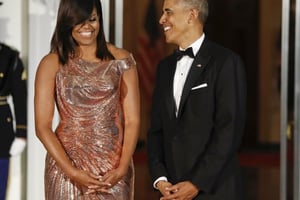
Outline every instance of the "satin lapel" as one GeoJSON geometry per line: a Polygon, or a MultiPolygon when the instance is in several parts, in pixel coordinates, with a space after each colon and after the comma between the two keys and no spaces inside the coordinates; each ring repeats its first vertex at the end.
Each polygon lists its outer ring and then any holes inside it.
{"type": "Polygon", "coordinates": [[[206,53],[203,52],[203,48],[201,48],[199,53],[197,53],[196,57],[192,65],[187,78],[183,89],[178,112],[178,119],[181,115],[182,111],[182,109],[193,86],[196,80],[198,79],[208,63],[210,58],[210,56],[204,54],[206,53]]]}
{"type": "Polygon", "coordinates": [[[167,92],[166,96],[167,96],[166,100],[166,104],[169,115],[171,119],[174,118],[175,118],[175,102],[173,92],[173,84],[174,76],[176,68],[176,60],[175,55],[173,59],[170,59],[170,61],[166,67],[169,67],[168,76],[167,78],[166,76],[166,80],[168,80],[167,84],[169,84],[166,87],[168,91],[167,92]]]}

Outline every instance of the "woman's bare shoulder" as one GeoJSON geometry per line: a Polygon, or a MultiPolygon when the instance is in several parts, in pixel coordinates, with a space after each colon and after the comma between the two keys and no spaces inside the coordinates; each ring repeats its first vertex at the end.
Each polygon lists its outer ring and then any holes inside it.
{"type": "Polygon", "coordinates": [[[108,49],[115,58],[116,59],[122,59],[127,58],[129,57],[131,53],[128,51],[122,48],[119,48],[114,45],[110,43],[107,44],[108,49]]]}
{"type": "Polygon", "coordinates": [[[39,64],[39,68],[51,68],[55,70],[57,70],[59,68],[60,64],[58,55],[54,53],[50,53],[46,55],[41,59],[41,60],[39,64]]]}
{"type": "Polygon", "coordinates": [[[60,66],[59,58],[57,54],[53,53],[48,53],[50,54],[45,55],[41,60],[38,67],[38,71],[42,73],[54,74],[56,73],[60,66]]]}

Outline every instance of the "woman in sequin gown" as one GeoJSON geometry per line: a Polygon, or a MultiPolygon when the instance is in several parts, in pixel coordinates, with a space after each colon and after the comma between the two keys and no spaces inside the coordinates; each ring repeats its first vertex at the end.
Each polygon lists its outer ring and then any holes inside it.
{"type": "Polygon", "coordinates": [[[139,97],[138,80],[134,58],[130,53],[105,42],[102,19],[101,4],[99,0],[62,0],[59,8],[56,28],[51,43],[51,52],[42,59],[38,67],[35,82],[35,116],[36,134],[47,150],[45,169],[45,200],[133,200],[134,182],[134,169],[132,159],[138,135],[139,125],[139,97]],[[55,130],[51,129],[55,103],[60,117],[59,123],[55,130]]]}

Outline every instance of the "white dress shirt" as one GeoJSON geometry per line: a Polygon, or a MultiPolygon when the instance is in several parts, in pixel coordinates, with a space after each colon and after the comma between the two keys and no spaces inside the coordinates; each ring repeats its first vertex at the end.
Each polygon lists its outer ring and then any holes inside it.
{"type": "MultiPolygon", "coordinates": [[[[183,56],[178,62],[177,60],[176,70],[175,72],[173,86],[173,90],[174,98],[176,106],[176,115],[177,117],[178,109],[180,104],[180,100],[182,95],[183,88],[188,74],[190,70],[192,64],[194,60],[195,59],[188,56],[183,56]]],[[[194,55],[196,55],[200,48],[203,42],[204,38],[204,34],[201,34],[203,35],[188,47],[186,48],[192,47],[194,55]]],[[[185,50],[186,49],[178,48],[181,50],[185,50]]]]}

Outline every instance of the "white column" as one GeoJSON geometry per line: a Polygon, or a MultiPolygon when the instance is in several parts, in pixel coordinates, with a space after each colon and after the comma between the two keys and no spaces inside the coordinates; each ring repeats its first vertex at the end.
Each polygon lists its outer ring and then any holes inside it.
{"type": "Polygon", "coordinates": [[[106,0],[101,0],[102,10],[103,18],[104,28],[104,32],[106,40],[110,41],[109,40],[109,36],[110,26],[109,22],[110,20],[110,16],[109,12],[110,8],[110,1],[106,0]]]}
{"type": "Polygon", "coordinates": [[[116,43],[115,45],[119,47],[123,47],[123,0],[115,0],[115,21],[115,37],[116,43]]]}
{"type": "MultiPolygon", "coordinates": [[[[50,49],[50,42],[53,32],[55,24],[57,8],[59,0],[49,0],[45,1],[41,0],[29,0],[29,48],[28,71],[28,77],[30,77],[28,83],[28,131],[29,135],[28,135],[27,174],[27,200],[44,200],[44,170],[45,154],[45,150],[41,143],[37,138],[35,134],[34,121],[34,109],[33,105],[34,93],[34,80],[37,67],[42,57],[48,53],[50,49]]],[[[57,114],[56,116],[56,122],[57,120],[57,114]]]]}

